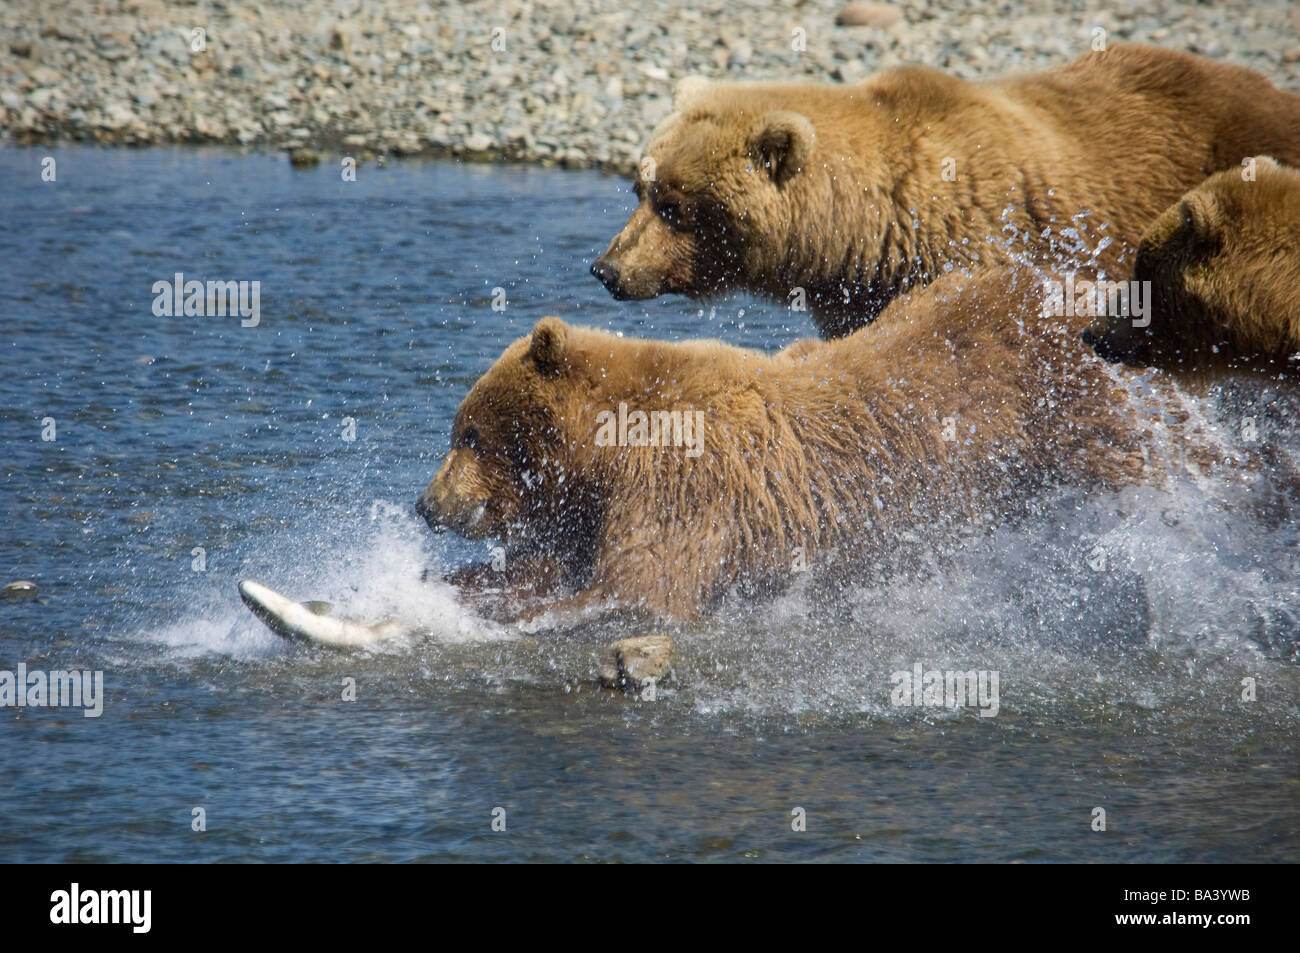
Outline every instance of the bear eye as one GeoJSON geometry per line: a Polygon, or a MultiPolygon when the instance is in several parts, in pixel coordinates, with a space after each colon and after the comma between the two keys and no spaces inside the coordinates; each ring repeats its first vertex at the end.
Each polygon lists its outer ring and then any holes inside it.
{"type": "Polygon", "coordinates": [[[479,436],[477,429],[471,426],[464,431],[461,441],[462,446],[474,450],[478,450],[479,436]]]}
{"type": "Polygon", "coordinates": [[[666,199],[660,203],[657,210],[660,217],[670,224],[679,224],[682,218],[682,203],[676,199],[666,199]]]}

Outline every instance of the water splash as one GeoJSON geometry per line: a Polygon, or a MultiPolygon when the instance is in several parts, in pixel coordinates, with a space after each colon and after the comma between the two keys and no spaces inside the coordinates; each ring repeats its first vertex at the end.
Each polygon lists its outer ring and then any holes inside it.
{"type": "MultiPolygon", "coordinates": [[[[368,623],[391,620],[408,632],[375,645],[369,652],[382,654],[409,653],[430,642],[449,645],[514,639],[515,633],[476,615],[459,601],[453,588],[437,579],[441,559],[430,551],[427,528],[404,508],[390,501],[377,501],[352,533],[322,530],[315,538],[303,539],[300,533],[265,539],[244,557],[245,573],[297,600],[329,602],[333,615],[368,623]],[[422,570],[427,567],[433,570],[425,580],[422,570]]],[[[219,654],[238,659],[269,657],[294,649],[251,616],[231,586],[209,596],[177,622],[136,635],[137,640],[165,644],[175,658],[219,654]]]]}

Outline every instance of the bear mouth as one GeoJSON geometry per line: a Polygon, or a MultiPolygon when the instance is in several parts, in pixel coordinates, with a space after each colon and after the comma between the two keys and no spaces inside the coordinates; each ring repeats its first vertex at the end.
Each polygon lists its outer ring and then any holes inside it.
{"type": "Polygon", "coordinates": [[[632,301],[647,300],[658,296],[654,293],[640,292],[629,292],[620,287],[616,286],[608,290],[613,300],[622,301],[632,301]]]}
{"type": "Polygon", "coordinates": [[[477,539],[488,535],[487,508],[485,502],[480,502],[470,507],[457,512],[449,519],[445,520],[445,525],[459,535],[469,539],[477,539]]]}
{"type": "Polygon", "coordinates": [[[486,503],[481,501],[473,505],[449,514],[442,512],[435,506],[430,505],[421,498],[416,503],[416,511],[433,533],[441,534],[450,531],[469,539],[477,539],[489,535],[486,503]]]}
{"type": "Polygon", "coordinates": [[[620,301],[639,301],[652,299],[664,293],[669,293],[670,289],[664,287],[658,290],[637,286],[629,287],[619,282],[612,283],[605,286],[613,299],[620,301]]]}

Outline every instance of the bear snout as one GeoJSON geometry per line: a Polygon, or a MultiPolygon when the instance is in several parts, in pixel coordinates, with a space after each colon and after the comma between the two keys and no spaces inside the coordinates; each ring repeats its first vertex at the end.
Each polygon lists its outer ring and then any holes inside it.
{"type": "Polygon", "coordinates": [[[445,459],[432,480],[417,500],[415,506],[417,514],[423,518],[432,531],[440,533],[449,528],[450,524],[447,514],[455,511],[450,504],[453,496],[451,489],[451,472],[454,452],[445,459]]]}
{"type": "Polygon", "coordinates": [[[619,284],[619,273],[617,268],[606,260],[603,254],[592,265],[590,271],[593,276],[597,278],[616,299],[620,299],[619,284]]]}
{"type": "Polygon", "coordinates": [[[447,527],[442,521],[436,507],[432,505],[426,500],[426,496],[422,494],[415,503],[415,510],[418,516],[424,520],[431,530],[437,533],[443,533],[447,527]]]}
{"type": "Polygon", "coordinates": [[[666,276],[673,263],[681,254],[680,241],[676,241],[666,225],[642,203],[633,213],[630,219],[593,263],[590,271],[606,288],[616,300],[647,300],[668,291],[680,291],[684,289],[666,287],[666,276]]]}
{"type": "Polygon", "coordinates": [[[472,453],[464,450],[453,450],[444,461],[433,479],[415,504],[416,511],[435,533],[450,530],[471,539],[485,535],[488,529],[488,500],[475,490],[476,474],[472,453]]]}
{"type": "Polygon", "coordinates": [[[664,274],[657,268],[629,264],[625,261],[617,266],[610,259],[610,252],[606,252],[592,264],[591,273],[602,282],[613,298],[620,301],[633,300],[647,300],[658,296],[666,291],[685,290],[670,286],[664,274]]]}

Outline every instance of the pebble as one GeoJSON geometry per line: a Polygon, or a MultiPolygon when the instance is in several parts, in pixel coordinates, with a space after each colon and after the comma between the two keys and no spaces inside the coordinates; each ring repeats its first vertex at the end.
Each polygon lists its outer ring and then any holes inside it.
{"type": "Polygon", "coordinates": [[[837,15],[835,21],[836,25],[853,27],[862,26],[885,28],[893,25],[902,19],[902,12],[897,8],[889,4],[857,2],[846,5],[837,15]]]}
{"type": "Polygon", "coordinates": [[[1179,47],[1258,70],[1279,86],[1300,87],[1300,53],[1282,40],[1300,28],[1300,7],[1237,0],[1195,5],[1136,3],[1111,13],[1097,9],[1094,0],[1047,0],[1040,4],[937,0],[922,5],[810,0],[793,5],[719,0],[652,0],[619,6],[600,0],[535,0],[493,13],[500,5],[430,4],[425,0],[378,0],[373,4],[331,4],[326,15],[316,0],[266,0],[257,4],[190,0],[179,23],[173,5],[151,0],[59,0],[56,15],[47,0],[5,0],[0,12],[0,136],[22,144],[76,140],[106,144],[217,143],[282,152],[399,154],[518,160],[631,173],[650,129],[669,111],[672,86],[685,75],[753,80],[797,79],[854,82],[891,65],[934,65],[966,80],[1045,68],[1089,51],[1095,25],[1119,39],[1179,47]],[[192,29],[205,29],[203,50],[193,50],[192,29]],[[802,31],[803,49],[791,45],[795,29],[802,31]]]}

